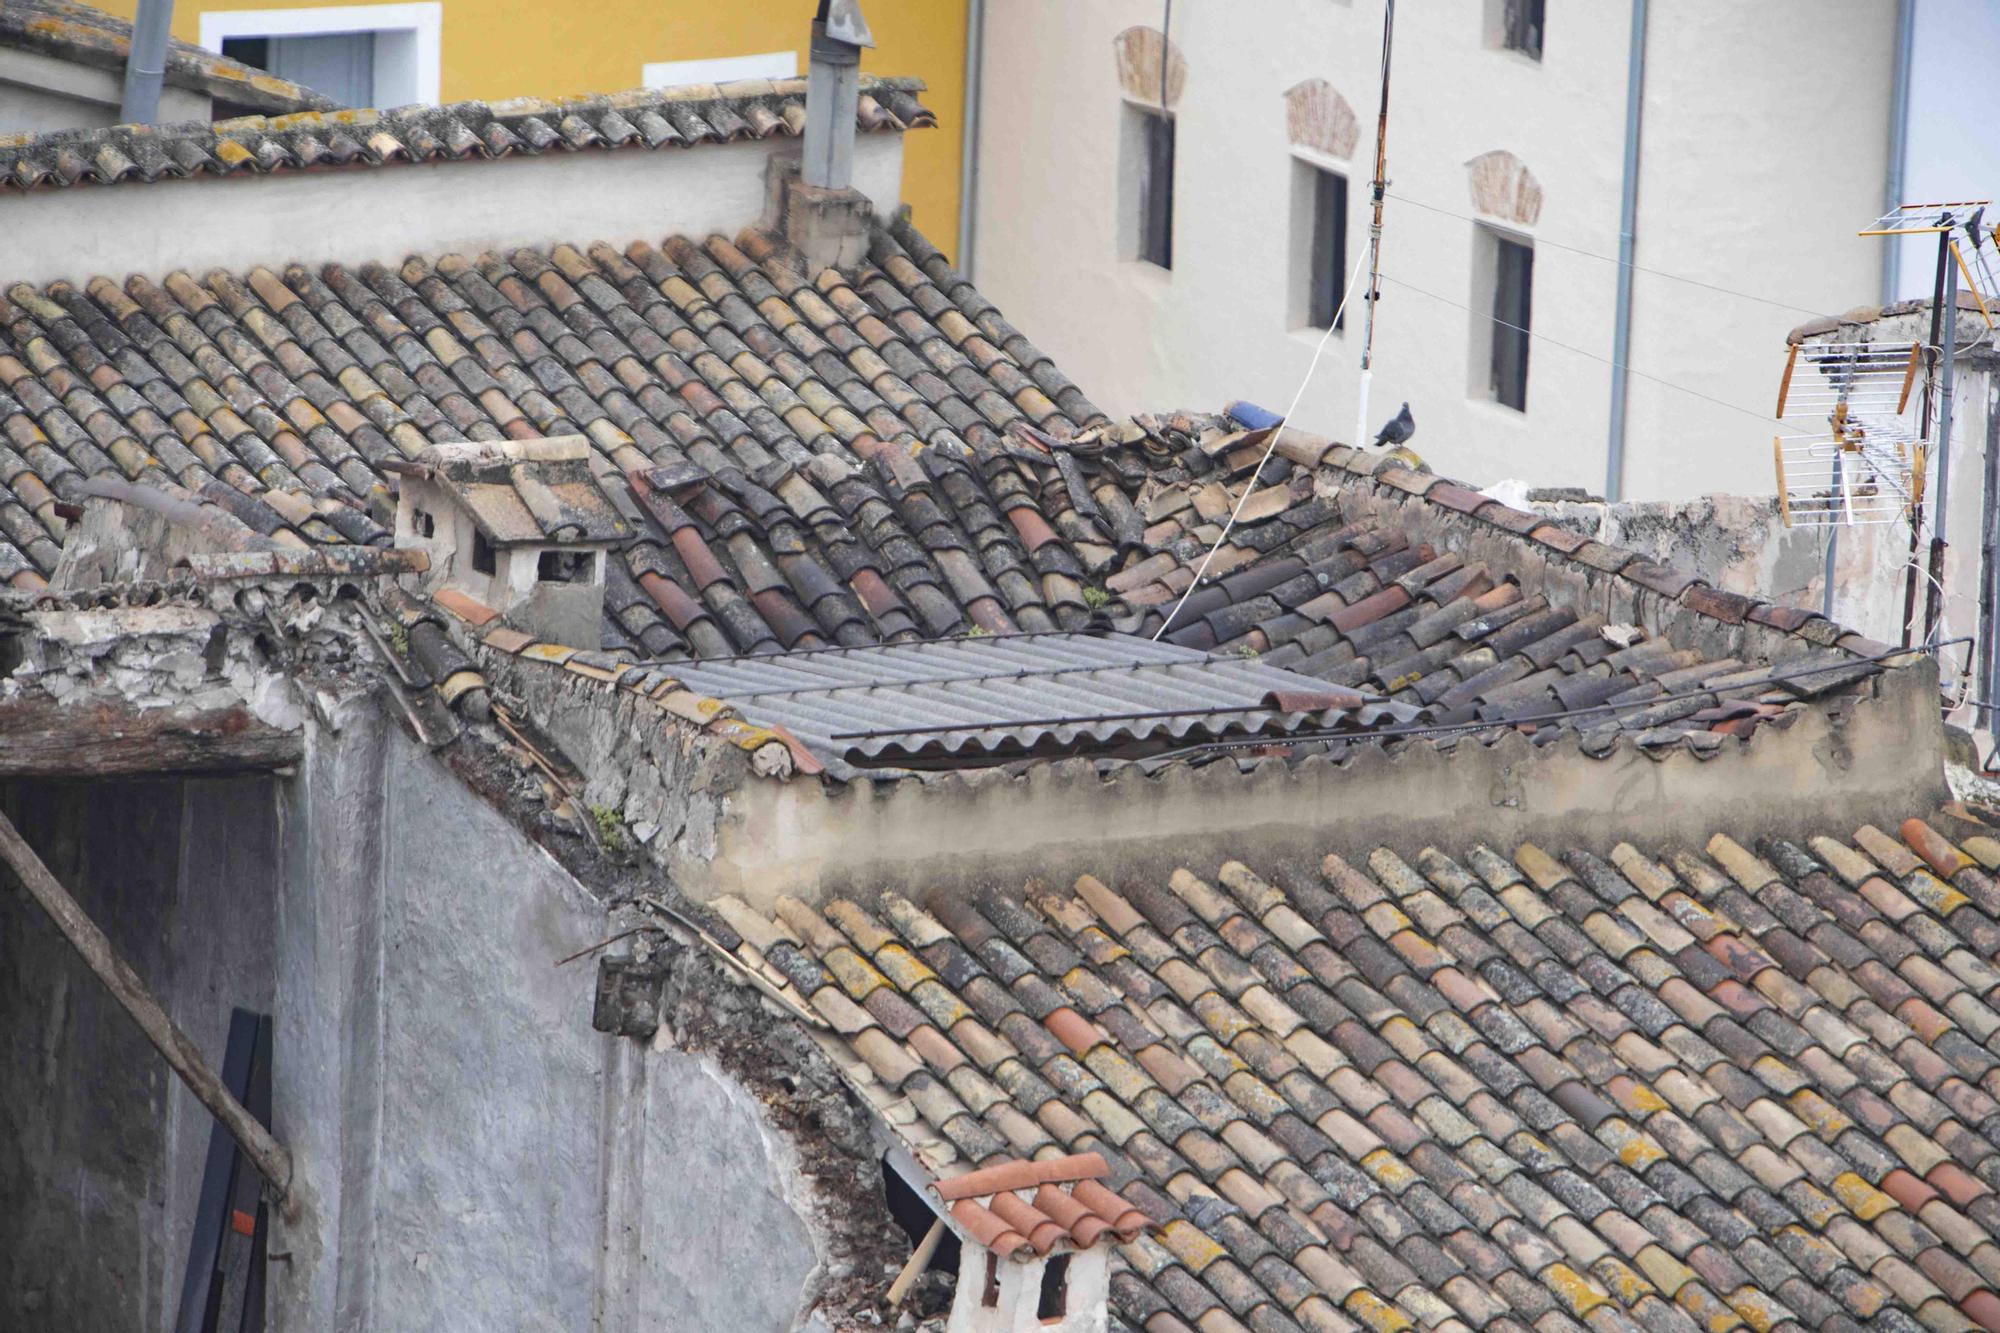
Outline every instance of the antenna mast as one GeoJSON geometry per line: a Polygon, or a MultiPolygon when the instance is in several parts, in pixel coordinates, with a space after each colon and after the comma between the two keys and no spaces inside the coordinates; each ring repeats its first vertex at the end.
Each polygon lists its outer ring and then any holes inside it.
{"type": "Polygon", "coordinates": [[[1358,447],[1368,439],[1367,433],[1372,357],[1372,344],[1376,307],[1379,297],[1379,260],[1386,186],[1386,135],[1389,111],[1391,60],[1396,0],[1386,0],[1381,69],[1381,88],[1372,196],[1372,219],[1369,232],[1369,280],[1364,296],[1366,302],[1358,397],[1357,420],[1353,442],[1358,447]]]}

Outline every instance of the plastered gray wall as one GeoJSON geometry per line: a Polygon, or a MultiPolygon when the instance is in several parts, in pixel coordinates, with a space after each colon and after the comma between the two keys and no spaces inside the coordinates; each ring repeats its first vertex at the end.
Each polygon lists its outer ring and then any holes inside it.
{"type": "MultiPolygon", "coordinates": [[[[364,699],[330,709],[297,773],[282,779],[0,785],[0,802],[204,1053],[219,1063],[232,1003],[274,1013],[274,1131],[293,1153],[304,1206],[297,1221],[273,1229],[269,1308],[271,1333],[435,1329],[723,1328],[783,1333],[820,1262],[789,1148],[753,1096],[718,1067],[683,1053],[657,1053],[592,1031],[593,960],[555,961],[606,936],[606,911],[579,883],[364,699]],[[607,1237],[635,1239],[615,1262],[607,1237]]],[[[0,1329],[172,1329],[210,1121],[16,883],[0,875],[0,1329]]]]}

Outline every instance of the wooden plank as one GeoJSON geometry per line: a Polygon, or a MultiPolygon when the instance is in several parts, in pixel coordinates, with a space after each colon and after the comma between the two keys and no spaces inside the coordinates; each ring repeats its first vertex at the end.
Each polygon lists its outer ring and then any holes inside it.
{"type": "Polygon", "coordinates": [[[0,704],[0,777],[106,777],[184,773],[220,774],[268,771],[297,765],[305,756],[302,734],[269,726],[241,707],[197,710],[173,707],[142,709],[111,700],[70,703],[32,696],[0,704]]]}

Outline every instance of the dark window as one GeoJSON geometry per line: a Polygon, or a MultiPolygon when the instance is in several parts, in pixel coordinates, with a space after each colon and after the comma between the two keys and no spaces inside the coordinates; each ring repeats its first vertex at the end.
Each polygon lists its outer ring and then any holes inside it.
{"type": "Polygon", "coordinates": [[[375,32],[356,32],[294,36],[225,38],[222,49],[224,55],[325,94],[345,107],[375,106],[374,83],[375,32]]]}
{"type": "Polygon", "coordinates": [[[413,528],[415,535],[421,538],[432,538],[435,533],[435,521],[433,516],[428,512],[418,508],[413,515],[413,528]]]}
{"type": "Polygon", "coordinates": [[[985,1273],[981,1304],[985,1307],[998,1307],[1000,1294],[997,1256],[990,1251],[986,1254],[985,1273]]]}
{"type": "MultiPolygon", "coordinates": [[[[928,1201],[907,1183],[885,1155],[881,1162],[885,1196],[892,1218],[907,1237],[912,1251],[922,1242],[938,1218],[928,1201]]],[[[925,1271],[951,1275],[958,1274],[960,1263],[960,1241],[948,1226],[944,1231],[925,1271]]]]}
{"type": "Polygon", "coordinates": [[[1307,298],[1307,325],[1314,328],[1344,327],[1345,315],[1343,310],[1336,321],[1346,270],[1348,196],[1345,176],[1303,163],[1299,166],[1309,174],[1310,206],[1308,212],[1310,235],[1307,298]]]}
{"type": "Polygon", "coordinates": [[[1525,412],[1531,324],[1533,247],[1495,234],[1492,347],[1490,383],[1492,398],[1504,405],[1525,412]]]}
{"type": "Polygon", "coordinates": [[[223,40],[221,54],[228,58],[258,69],[270,71],[272,67],[271,40],[265,37],[230,37],[223,40]]]}
{"type": "Polygon", "coordinates": [[[1546,0],[1501,0],[1502,44],[1506,49],[1517,51],[1537,60],[1542,58],[1546,0]]]}
{"type": "Polygon", "coordinates": [[[589,583],[593,564],[593,554],[587,551],[573,552],[551,550],[540,553],[537,568],[537,579],[542,582],[589,583]]]}
{"type": "Polygon", "coordinates": [[[1067,1313],[1067,1277],[1070,1255],[1064,1254],[1050,1258],[1043,1271],[1037,1314],[1042,1320],[1059,1319],[1067,1313]]]}
{"type": "Polygon", "coordinates": [[[1172,268],[1172,244],[1175,149],[1175,121],[1171,115],[1151,110],[1139,110],[1143,150],[1140,165],[1138,259],[1165,268],[1172,268]]]}
{"type": "Polygon", "coordinates": [[[473,539],[472,566],[475,572],[492,575],[496,569],[495,553],[493,547],[483,534],[475,530],[473,539]]]}

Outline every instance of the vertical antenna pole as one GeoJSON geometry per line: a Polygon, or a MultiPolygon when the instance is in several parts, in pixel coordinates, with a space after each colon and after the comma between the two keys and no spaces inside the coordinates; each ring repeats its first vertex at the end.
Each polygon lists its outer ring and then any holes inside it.
{"type": "Polygon", "coordinates": [[[1982,655],[1979,700],[1985,707],[1983,719],[1991,739],[1988,752],[1988,764],[2000,749],[2000,712],[1992,707],[2000,693],[2000,387],[1989,380],[1986,408],[1986,430],[1982,530],[1980,651],[1982,655]]]}
{"type": "MultiPolygon", "coordinates": [[[[1910,648],[1915,611],[1919,547],[1919,532],[1922,525],[1922,477],[1920,472],[1914,479],[1917,496],[1913,505],[1903,608],[1901,647],[1910,648]]],[[[1944,292],[1949,255],[1950,235],[1948,229],[1940,233],[1928,348],[1935,350],[1940,344],[1944,292]]],[[[1920,440],[1930,442],[1935,396],[1934,377],[1927,373],[1922,401],[1920,424],[1920,440]]]]}
{"type": "Polygon", "coordinates": [[[1374,174],[1372,185],[1372,217],[1369,234],[1369,277],[1367,290],[1363,294],[1366,305],[1360,369],[1356,427],[1353,442],[1357,447],[1367,441],[1368,406],[1372,360],[1372,342],[1379,291],[1379,260],[1386,186],[1386,135],[1389,112],[1391,61],[1396,0],[1386,0],[1381,69],[1381,87],[1374,174]]]}
{"type": "MultiPolygon", "coordinates": [[[[1958,267],[1948,263],[1945,271],[1944,300],[1946,315],[1944,322],[1937,413],[1938,433],[1936,449],[1938,472],[1931,540],[1928,555],[1928,575],[1925,604],[1924,643],[1934,642],[1941,608],[1950,492],[1951,448],[1957,317],[1958,267]]],[[[1945,235],[1947,251],[1952,249],[1948,231],[1945,235]]]]}

